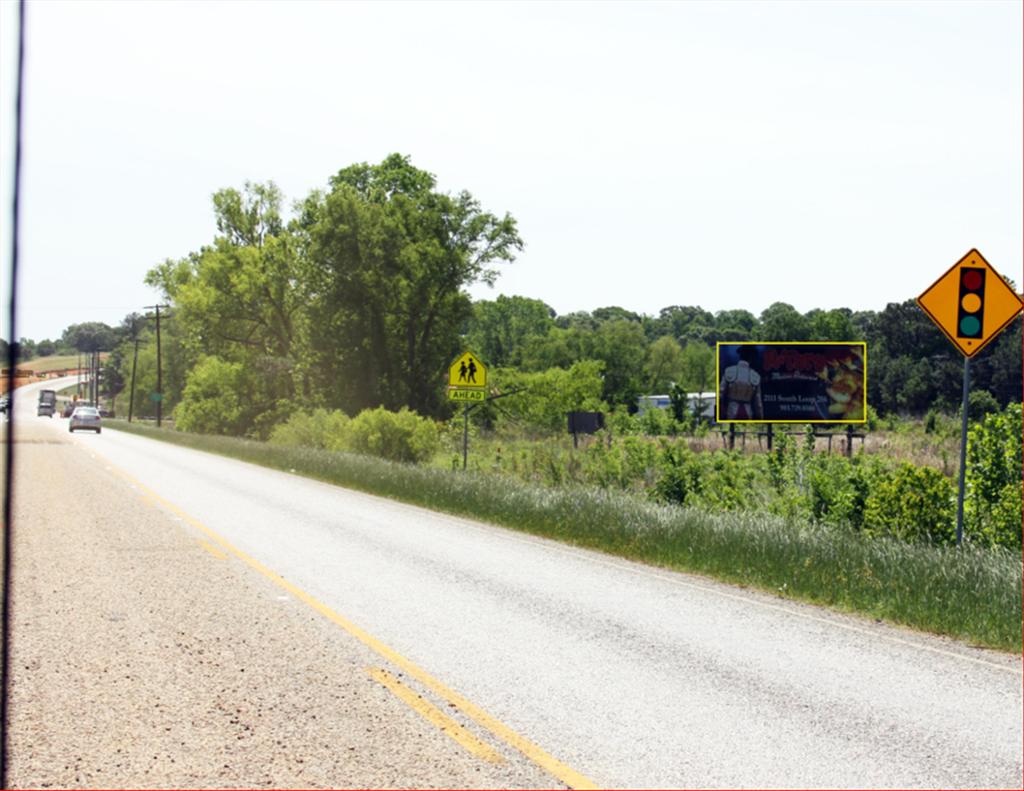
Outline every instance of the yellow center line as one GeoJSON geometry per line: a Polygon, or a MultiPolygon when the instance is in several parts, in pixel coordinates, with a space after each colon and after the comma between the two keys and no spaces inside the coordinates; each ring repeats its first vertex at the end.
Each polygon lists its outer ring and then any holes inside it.
{"type": "Polygon", "coordinates": [[[369,675],[388,689],[407,705],[469,752],[481,759],[494,764],[503,763],[504,759],[494,750],[454,720],[420,696],[394,676],[383,669],[365,668],[369,675]]]}
{"type": "Polygon", "coordinates": [[[209,538],[223,550],[241,560],[252,568],[326,618],[343,629],[353,637],[451,704],[468,717],[517,750],[536,765],[573,789],[595,789],[600,788],[594,781],[558,760],[538,746],[442,683],[415,664],[317,599],[242,551],[186,512],[125,472],[115,467],[119,475],[138,487],[155,501],[209,538]]]}
{"type": "Polygon", "coordinates": [[[223,560],[228,560],[228,556],[222,550],[206,541],[202,540],[198,540],[199,545],[209,553],[218,559],[223,560]]]}

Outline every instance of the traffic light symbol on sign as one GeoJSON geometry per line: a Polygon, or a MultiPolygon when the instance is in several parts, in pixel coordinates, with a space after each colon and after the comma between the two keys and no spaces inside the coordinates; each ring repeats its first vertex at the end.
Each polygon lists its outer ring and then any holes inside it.
{"type": "Polygon", "coordinates": [[[960,280],[957,325],[957,337],[982,339],[984,304],[985,280],[986,270],[982,268],[963,267],[960,271],[960,280]]]}

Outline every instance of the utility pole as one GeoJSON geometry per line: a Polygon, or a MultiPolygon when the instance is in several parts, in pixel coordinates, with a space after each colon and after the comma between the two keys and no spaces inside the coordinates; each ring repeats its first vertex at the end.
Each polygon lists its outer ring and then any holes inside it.
{"type": "Polygon", "coordinates": [[[139,342],[138,336],[134,340],[134,347],[133,364],[131,378],[130,398],[128,414],[128,422],[132,423],[133,408],[135,393],[135,379],[139,342]]]}
{"type": "Polygon", "coordinates": [[[158,304],[153,306],[147,306],[146,309],[155,309],[156,327],[157,359],[157,384],[156,403],[157,427],[160,428],[162,419],[162,402],[163,398],[162,381],[161,346],[160,321],[160,309],[170,307],[167,305],[162,305],[158,304]]]}

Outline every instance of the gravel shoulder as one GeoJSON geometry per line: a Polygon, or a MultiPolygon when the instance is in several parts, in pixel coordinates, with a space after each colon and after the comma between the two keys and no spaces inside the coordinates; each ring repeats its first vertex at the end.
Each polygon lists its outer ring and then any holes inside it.
{"type": "Polygon", "coordinates": [[[154,504],[90,455],[87,447],[30,418],[20,420],[16,447],[9,742],[9,788],[310,788],[375,787],[526,788],[559,786],[556,780],[477,729],[476,735],[500,755],[496,764],[471,754],[399,699],[369,673],[383,669],[401,679],[397,669],[247,567],[201,542],[199,533],[154,504]]]}

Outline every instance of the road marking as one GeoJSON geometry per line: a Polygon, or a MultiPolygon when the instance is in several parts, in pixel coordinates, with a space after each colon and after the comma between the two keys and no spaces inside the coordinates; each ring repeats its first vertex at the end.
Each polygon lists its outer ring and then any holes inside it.
{"type": "Polygon", "coordinates": [[[204,540],[197,540],[200,546],[216,558],[222,560],[228,560],[228,555],[227,555],[217,547],[204,540]]]}
{"type": "Polygon", "coordinates": [[[229,555],[233,555],[338,626],[360,642],[422,684],[497,737],[514,748],[542,769],[572,789],[599,789],[594,781],[555,758],[544,750],[442,683],[415,664],[317,599],[239,549],[201,522],[124,471],[114,467],[118,475],[144,492],[158,504],[204,534],[229,555]]]}
{"type": "Polygon", "coordinates": [[[381,668],[365,668],[369,675],[388,689],[411,708],[473,755],[492,764],[504,763],[504,759],[497,752],[415,692],[390,673],[381,668]]]}

